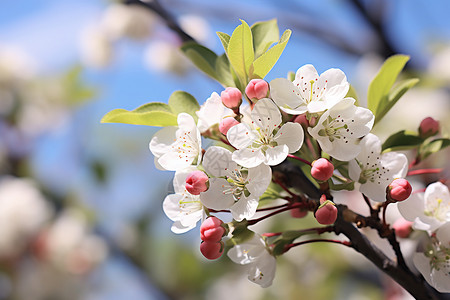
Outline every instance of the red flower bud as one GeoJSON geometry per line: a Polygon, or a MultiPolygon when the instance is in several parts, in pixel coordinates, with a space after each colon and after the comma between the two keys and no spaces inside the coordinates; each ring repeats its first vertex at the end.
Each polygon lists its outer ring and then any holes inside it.
{"type": "Polygon", "coordinates": [[[222,134],[226,135],[229,129],[234,126],[240,123],[235,119],[232,117],[226,117],[221,120],[219,124],[219,130],[222,134]]]}
{"type": "Polygon", "coordinates": [[[208,188],[208,177],[204,172],[200,171],[194,171],[186,178],[186,182],[185,186],[187,191],[193,195],[198,195],[202,192],[206,191],[208,188]]]}
{"type": "Polygon", "coordinates": [[[311,173],[312,177],[320,181],[325,181],[332,177],[334,171],[334,167],[332,163],[330,163],[327,159],[323,158],[320,158],[312,163],[311,173]]]}
{"type": "Polygon", "coordinates": [[[421,138],[427,138],[436,135],[439,131],[439,122],[429,116],[421,121],[419,128],[419,133],[421,138]]]}
{"type": "Polygon", "coordinates": [[[309,125],[309,121],[307,119],[306,114],[303,114],[296,116],[293,122],[298,123],[304,127],[308,127],[309,125]]]}
{"type": "Polygon", "coordinates": [[[398,178],[393,181],[387,188],[388,193],[388,197],[387,198],[394,201],[402,201],[406,199],[411,195],[412,189],[411,185],[410,184],[407,180],[402,178],[398,178]]]}
{"type": "Polygon", "coordinates": [[[222,220],[221,220],[216,217],[213,216],[208,218],[201,224],[200,230],[201,238],[203,241],[212,242],[219,242],[222,238],[225,232],[225,228],[221,226],[223,224],[222,220]]]}
{"type": "Polygon", "coordinates": [[[315,213],[315,217],[318,222],[323,225],[328,225],[332,224],[336,221],[337,217],[338,210],[337,209],[333,202],[327,200],[321,204],[315,213]]]}
{"type": "Polygon", "coordinates": [[[224,251],[224,244],[222,241],[218,242],[211,242],[205,241],[200,244],[200,250],[204,257],[208,259],[213,260],[217,259],[222,256],[222,255],[224,251]]]}
{"type": "Polygon", "coordinates": [[[222,104],[228,108],[233,109],[239,107],[242,102],[242,94],[240,90],[234,87],[228,87],[223,91],[221,93],[222,104]]]}
{"type": "Polygon", "coordinates": [[[258,100],[266,97],[269,89],[269,85],[268,84],[265,80],[261,79],[252,79],[248,84],[245,90],[246,96],[250,99],[256,99],[258,100]]]}
{"type": "Polygon", "coordinates": [[[308,213],[308,210],[303,210],[299,208],[295,208],[290,210],[290,213],[293,218],[301,218],[305,217],[308,213]]]}

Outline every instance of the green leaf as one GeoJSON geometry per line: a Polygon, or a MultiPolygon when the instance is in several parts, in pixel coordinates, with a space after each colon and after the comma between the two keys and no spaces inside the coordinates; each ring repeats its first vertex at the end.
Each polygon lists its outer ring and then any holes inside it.
{"type": "Polygon", "coordinates": [[[194,42],[187,42],[181,46],[181,49],[188,58],[201,70],[211,77],[217,80],[217,75],[215,70],[215,66],[217,58],[217,56],[214,52],[207,48],[194,42]]]}
{"type": "Polygon", "coordinates": [[[389,106],[386,105],[389,104],[388,96],[395,81],[403,68],[410,58],[406,55],[397,54],[390,57],[385,61],[380,70],[370,84],[367,96],[367,107],[375,114],[375,124],[382,119],[378,115],[379,111],[383,117],[395,103],[396,101],[389,106]]]}
{"type": "Polygon", "coordinates": [[[292,231],[286,231],[281,234],[273,243],[274,247],[273,248],[273,255],[277,256],[283,254],[285,249],[285,246],[290,244],[296,239],[304,235],[306,235],[314,233],[315,232],[309,231],[304,231],[294,230],[292,231]]]}
{"type": "Polygon", "coordinates": [[[235,85],[230,69],[230,65],[227,57],[226,54],[222,54],[224,55],[219,56],[216,61],[215,68],[218,79],[218,80],[223,86],[228,87],[234,87],[235,85]]]}
{"type": "Polygon", "coordinates": [[[418,136],[416,132],[402,130],[398,132],[393,134],[389,137],[385,141],[382,146],[382,150],[385,152],[391,151],[404,150],[414,148],[422,144],[423,139],[418,136]]]}
{"type": "Polygon", "coordinates": [[[101,123],[120,123],[136,125],[157,126],[157,127],[170,126],[177,126],[177,115],[173,113],[170,107],[164,103],[154,102],[143,105],[139,107],[134,110],[130,111],[123,109],[116,109],[109,112],[102,118],[101,123]]]}
{"type": "Polygon", "coordinates": [[[395,87],[388,95],[387,97],[384,97],[378,106],[375,121],[375,123],[382,119],[385,115],[409,89],[416,85],[420,81],[416,77],[411,79],[404,80],[395,86],[395,87]]]}
{"type": "Polygon", "coordinates": [[[247,228],[248,224],[247,220],[244,219],[244,220],[240,222],[236,221],[229,223],[229,227],[231,231],[232,237],[226,242],[226,246],[232,246],[243,243],[244,242],[250,239],[254,236],[255,233],[247,228]]]}
{"type": "Polygon", "coordinates": [[[349,85],[349,89],[346,96],[344,97],[349,97],[354,99],[356,100],[355,103],[356,106],[359,106],[359,103],[356,91],[352,85],[349,85]]]}
{"type": "Polygon", "coordinates": [[[273,67],[278,60],[282,53],[289,39],[291,34],[291,30],[286,30],[281,37],[278,43],[268,50],[254,61],[252,65],[253,67],[253,74],[250,76],[253,78],[264,78],[267,74],[273,67]]]}
{"type": "Polygon", "coordinates": [[[270,46],[274,43],[278,41],[279,37],[279,30],[276,19],[272,19],[272,20],[254,23],[251,27],[252,34],[253,38],[253,43],[255,55],[256,59],[258,57],[268,50],[270,46]]]}
{"type": "Polygon", "coordinates": [[[422,146],[419,150],[419,154],[420,160],[422,160],[426,158],[430,155],[439,151],[449,146],[450,146],[450,139],[444,138],[440,138],[432,141],[428,143],[422,144],[422,146]]]}
{"type": "Polygon", "coordinates": [[[174,91],[171,95],[168,101],[169,106],[173,113],[176,115],[183,112],[190,114],[196,122],[198,118],[195,112],[199,110],[200,106],[196,99],[190,94],[186,92],[182,91],[174,91]]]}
{"type": "Polygon", "coordinates": [[[216,32],[223,46],[226,53],[227,53],[228,49],[229,42],[230,40],[230,36],[228,34],[221,32],[216,32]]]}
{"type": "Polygon", "coordinates": [[[338,184],[333,183],[332,180],[330,180],[328,181],[330,185],[330,189],[335,191],[346,190],[350,191],[354,190],[354,182],[353,182],[338,184]]]}
{"type": "Polygon", "coordinates": [[[252,33],[250,28],[245,21],[241,20],[242,24],[237,27],[234,31],[229,41],[227,52],[228,58],[231,65],[239,78],[241,82],[247,82],[248,74],[252,63],[254,59],[254,55],[252,33]]]}
{"type": "Polygon", "coordinates": [[[291,81],[294,81],[295,79],[295,75],[296,75],[293,71],[289,71],[286,78],[291,81]]]}

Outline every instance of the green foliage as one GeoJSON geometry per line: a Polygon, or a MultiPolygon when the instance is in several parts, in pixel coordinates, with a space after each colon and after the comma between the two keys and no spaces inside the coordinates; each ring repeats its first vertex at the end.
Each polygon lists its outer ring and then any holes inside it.
{"type": "Polygon", "coordinates": [[[182,91],[174,91],[171,95],[168,101],[169,106],[172,112],[176,115],[183,112],[187,113],[193,116],[194,120],[197,121],[197,117],[195,112],[199,110],[200,106],[196,99],[190,94],[186,92],[182,91]]]}
{"type": "Polygon", "coordinates": [[[267,51],[272,44],[278,41],[279,37],[279,30],[276,18],[271,20],[262,22],[257,22],[252,25],[251,28],[253,39],[253,44],[254,48],[255,58],[257,58],[267,51]]]}
{"type": "Polygon", "coordinates": [[[437,138],[439,139],[431,140],[433,141],[423,143],[419,149],[419,153],[418,158],[419,156],[420,161],[426,158],[432,154],[437,152],[449,146],[450,146],[450,139],[444,138],[437,138]]]}
{"type": "Polygon", "coordinates": [[[417,83],[419,79],[409,79],[401,82],[396,88],[392,89],[395,82],[401,71],[409,59],[409,56],[403,55],[394,55],[387,59],[376,76],[369,85],[368,94],[368,108],[375,114],[375,124],[379,122],[384,116],[395,104],[403,94],[417,83]]]}
{"type": "Polygon", "coordinates": [[[278,237],[273,242],[274,247],[273,248],[273,255],[277,256],[282,255],[285,251],[285,247],[288,245],[293,243],[293,241],[300,237],[304,235],[307,235],[313,233],[310,231],[304,231],[295,230],[291,231],[285,231],[278,237]]]}
{"type": "Polygon", "coordinates": [[[230,35],[227,34],[222,32],[216,32],[224,48],[225,52],[229,51],[228,50],[228,47],[230,39],[230,35]]]}
{"type": "Polygon", "coordinates": [[[169,97],[169,104],[158,102],[153,102],[145,104],[131,111],[123,109],[116,109],[109,112],[102,118],[101,123],[120,123],[136,125],[157,126],[155,127],[173,126],[177,126],[177,115],[182,112],[188,113],[197,121],[197,117],[195,113],[200,107],[196,99],[188,93],[181,91],[176,91],[169,97]]]}
{"type": "Polygon", "coordinates": [[[228,47],[226,52],[231,65],[236,73],[241,82],[246,82],[247,80],[251,65],[254,59],[254,54],[252,33],[250,27],[245,21],[241,20],[242,24],[237,27],[233,32],[229,41],[228,47]]]}
{"type": "Polygon", "coordinates": [[[352,85],[349,85],[349,89],[345,97],[347,98],[348,97],[355,99],[355,105],[358,106],[359,106],[359,105],[358,97],[356,91],[352,85]]]}
{"type": "Polygon", "coordinates": [[[68,70],[62,77],[62,87],[66,94],[65,100],[72,105],[76,105],[84,102],[95,97],[96,93],[95,89],[86,86],[83,82],[81,77],[83,69],[81,66],[77,65],[68,70]]]}
{"type": "Polygon", "coordinates": [[[233,80],[229,68],[228,60],[222,56],[219,56],[211,50],[205,47],[194,42],[187,42],[180,48],[184,53],[199,69],[212,78],[216,80],[225,86],[233,86],[233,80]]]}
{"type": "Polygon", "coordinates": [[[230,230],[232,230],[232,238],[226,241],[226,246],[232,246],[243,243],[244,242],[250,239],[254,236],[254,232],[250,230],[247,228],[248,224],[247,220],[240,221],[242,222],[234,221],[229,225],[230,230]]]}
{"type": "Polygon", "coordinates": [[[421,145],[424,140],[418,136],[416,132],[402,130],[388,137],[381,147],[384,152],[392,151],[405,150],[415,148],[421,145]]]}
{"type": "Polygon", "coordinates": [[[278,43],[264,53],[253,62],[251,70],[252,71],[250,77],[253,78],[264,78],[269,72],[273,67],[278,60],[282,53],[291,35],[291,30],[286,30],[281,37],[278,43]]]}

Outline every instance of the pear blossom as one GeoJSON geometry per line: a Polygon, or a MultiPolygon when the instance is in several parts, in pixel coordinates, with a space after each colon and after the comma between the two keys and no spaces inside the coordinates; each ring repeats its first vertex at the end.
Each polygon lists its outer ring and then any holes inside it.
{"type": "Polygon", "coordinates": [[[166,127],[158,131],[153,137],[149,145],[150,150],[155,157],[155,163],[156,167],[162,170],[167,170],[176,171],[187,167],[196,162],[199,163],[201,158],[201,137],[198,129],[192,116],[186,113],[180,113],[178,116],[178,128],[173,126],[166,127]]]}
{"type": "Polygon", "coordinates": [[[210,177],[210,186],[208,190],[200,194],[200,198],[202,202],[206,207],[219,210],[224,209],[230,209],[233,217],[236,221],[241,221],[245,218],[250,219],[255,213],[259,202],[259,198],[265,191],[269,185],[272,178],[272,172],[270,167],[263,164],[252,168],[244,168],[233,161],[231,152],[223,147],[211,146],[205,153],[203,161],[203,166],[206,172],[210,177]]]}
{"type": "Polygon", "coordinates": [[[171,228],[172,232],[179,234],[186,232],[195,227],[197,223],[203,216],[203,206],[198,195],[191,195],[186,189],[185,184],[187,176],[196,169],[193,166],[185,169],[177,171],[174,176],[173,185],[175,193],[166,196],[163,202],[163,209],[168,218],[175,222],[174,223],[171,228]]]}
{"type": "Polygon", "coordinates": [[[272,283],[275,275],[276,267],[276,259],[270,252],[269,248],[264,239],[259,235],[255,234],[251,239],[243,243],[234,246],[233,248],[229,250],[227,254],[230,259],[237,264],[246,265],[248,274],[248,279],[253,282],[260,285],[262,287],[269,287],[272,283]]]}
{"type": "Polygon", "coordinates": [[[369,133],[374,123],[374,116],[372,112],[365,108],[354,106],[355,100],[352,98],[346,98],[337,103],[323,114],[318,121],[316,126],[312,128],[308,128],[308,132],[316,139],[324,151],[334,158],[343,161],[348,161],[355,158],[361,150],[359,143],[360,138],[369,133]]]}
{"type": "Polygon", "coordinates": [[[319,76],[315,68],[311,64],[307,64],[297,70],[294,82],[284,78],[279,78],[275,79],[270,82],[270,91],[271,97],[280,108],[287,113],[297,115],[307,112],[312,113],[318,113],[330,108],[345,97],[348,91],[349,87],[345,74],[340,69],[330,69],[326,71],[319,76]]]}
{"type": "Polygon", "coordinates": [[[275,165],[279,164],[286,159],[288,153],[296,152],[302,146],[304,134],[301,125],[297,123],[289,122],[280,127],[282,120],[280,111],[274,103],[267,97],[258,101],[255,105],[251,113],[252,123],[248,124],[243,122],[230,128],[227,133],[227,137],[232,146],[238,149],[234,152],[232,157],[235,162],[245,167],[250,168],[255,167],[263,163],[267,165],[275,165]]]}
{"type": "Polygon", "coordinates": [[[196,113],[198,117],[198,122],[197,126],[202,134],[215,124],[219,124],[224,117],[231,116],[235,116],[232,110],[228,108],[223,105],[222,100],[218,93],[214,92],[210,96],[196,113]]]}
{"type": "Polygon", "coordinates": [[[398,204],[399,211],[405,219],[413,222],[413,228],[419,230],[425,230],[429,232],[433,232],[438,228],[446,223],[450,223],[450,194],[447,186],[439,182],[430,184],[426,189],[424,193],[416,193],[411,195],[409,199],[403,201],[398,204]]]}
{"type": "Polygon", "coordinates": [[[373,134],[368,134],[360,141],[361,151],[354,160],[349,161],[349,177],[356,182],[360,183],[359,191],[367,196],[371,199],[378,202],[382,202],[386,200],[386,188],[395,178],[402,178],[406,176],[408,165],[407,159],[404,154],[393,152],[389,152],[381,154],[381,143],[378,137],[373,134]]]}
{"type": "Polygon", "coordinates": [[[442,293],[450,293],[450,223],[447,223],[440,227],[436,232],[436,236],[431,238],[432,242],[426,249],[424,253],[415,253],[413,260],[415,266],[424,277],[426,281],[438,291],[442,293]]]}

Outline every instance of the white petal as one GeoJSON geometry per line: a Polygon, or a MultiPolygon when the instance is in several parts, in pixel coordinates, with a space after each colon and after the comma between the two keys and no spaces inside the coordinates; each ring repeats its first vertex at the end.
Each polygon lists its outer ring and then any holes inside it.
{"type": "Polygon", "coordinates": [[[174,143],[176,139],[176,132],[178,128],[176,127],[171,126],[169,127],[165,127],[157,132],[155,134],[152,138],[149,144],[149,148],[153,155],[158,158],[164,154],[172,150],[170,145],[174,143]]]}
{"type": "Polygon", "coordinates": [[[359,191],[364,194],[372,200],[378,202],[382,202],[386,201],[386,188],[388,184],[384,186],[375,182],[368,181],[364,184],[361,184],[359,191]]]}
{"type": "Polygon", "coordinates": [[[268,148],[265,153],[265,159],[264,164],[272,166],[277,165],[284,161],[289,153],[289,149],[287,145],[279,145],[277,146],[272,148],[268,148]]]}
{"type": "Polygon", "coordinates": [[[186,167],[188,168],[177,170],[175,173],[173,181],[173,185],[175,193],[180,193],[180,194],[185,192],[185,185],[186,179],[190,173],[197,170],[197,168],[193,166],[186,167]]]}
{"type": "Polygon", "coordinates": [[[197,129],[195,122],[192,116],[186,113],[180,113],[177,118],[178,126],[178,127],[184,131],[196,131],[197,129]]]}
{"type": "Polygon", "coordinates": [[[425,199],[427,203],[430,202],[435,202],[440,201],[440,206],[446,206],[450,205],[450,194],[448,189],[446,185],[445,185],[440,182],[436,182],[431,184],[426,188],[425,195],[425,199]]]}
{"type": "Polygon", "coordinates": [[[436,236],[443,246],[447,248],[450,248],[450,222],[447,222],[437,230],[436,235],[436,236]]]}
{"type": "Polygon", "coordinates": [[[349,176],[353,181],[358,182],[361,174],[361,169],[358,163],[355,159],[354,159],[349,162],[349,168],[348,166],[349,172],[349,176]]]}
{"type": "Polygon", "coordinates": [[[173,152],[168,152],[163,155],[158,159],[158,164],[166,170],[174,171],[185,168],[191,165],[193,161],[197,156],[197,155],[194,156],[185,154],[184,156],[172,151],[173,152]]]}
{"type": "Polygon", "coordinates": [[[224,190],[229,188],[230,184],[225,179],[221,178],[210,178],[210,186],[208,190],[200,194],[200,198],[203,205],[209,208],[218,210],[230,208],[234,203],[234,196],[230,193],[224,193],[224,190]]]}
{"type": "Polygon", "coordinates": [[[180,194],[171,194],[167,196],[166,196],[163,202],[163,210],[167,217],[173,221],[175,221],[179,220],[179,216],[181,212],[180,206],[179,205],[179,201],[184,197],[180,194]]]}
{"type": "Polygon", "coordinates": [[[252,111],[252,118],[256,125],[266,132],[270,133],[280,125],[282,121],[281,114],[278,108],[270,98],[264,98],[259,100],[255,105],[252,111]]]}
{"type": "Polygon", "coordinates": [[[264,242],[258,234],[254,234],[252,238],[240,244],[236,245],[227,252],[227,256],[235,263],[243,265],[252,263],[266,251],[264,242]]]}
{"type": "Polygon", "coordinates": [[[371,153],[377,154],[381,153],[381,146],[382,146],[381,142],[377,136],[373,134],[369,133],[361,140],[360,145],[362,148],[362,150],[358,156],[358,160],[365,162],[367,158],[367,156],[369,156],[374,155],[371,153]]]}
{"type": "Polygon", "coordinates": [[[230,128],[227,133],[227,138],[231,145],[238,149],[246,148],[247,147],[252,144],[255,139],[257,138],[248,124],[242,123],[240,123],[230,128]]]}
{"type": "Polygon", "coordinates": [[[214,91],[210,96],[196,113],[198,117],[198,122],[197,126],[199,130],[203,133],[212,126],[219,123],[223,117],[228,115],[232,116],[234,114],[232,110],[225,107],[222,103],[221,97],[214,91]]]}
{"type": "Polygon", "coordinates": [[[309,81],[314,80],[319,78],[318,72],[316,70],[313,65],[309,64],[307,64],[301,67],[297,70],[294,82],[300,83],[300,82],[304,81],[309,83],[309,81]]]}
{"type": "Polygon", "coordinates": [[[351,141],[346,143],[344,140],[336,140],[332,143],[322,143],[330,140],[327,138],[322,138],[317,140],[321,146],[323,151],[324,151],[334,158],[343,161],[349,161],[355,158],[360,152],[362,148],[358,145],[356,140],[351,141]],[[331,149],[328,149],[328,146],[332,146],[331,149]]]}
{"type": "Polygon", "coordinates": [[[217,177],[222,177],[230,174],[230,170],[231,171],[237,168],[237,164],[232,160],[232,153],[228,150],[222,147],[212,146],[207,149],[204,155],[203,160],[203,166],[207,174],[217,177]]]}
{"type": "Polygon", "coordinates": [[[349,89],[349,85],[346,78],[345,74],[339,69],[329,69],[320,75],[319,81],[327,81],[327,86],[325,94],[322,96],[328,101],[326,102],[333,101],[337,101],[345,97],[349,89]]]}
{"type": "Polygon", "coordinates": [[[406,200],[402,201],[398,203],[398,208],[400,212],[403,217],[404,218],[409,221],[413,221],[419,216],[423,215],[424,209],[425,211],[424,200],[424,194],[422,193],[414,193],[406,200]]]}
{"type": "Polygon", "coordinates": [[[299,95],[299,91],[297,87],[293,83],[287,79],[283,78],[278,78],[270,81],[270,95],[274,102],[279,106],[281,110],[294,115],[301,114],[307,111],[306,103],[302,99],[299,95]]]}
{"type": "Polygon", "coordinates": [[[264,162],[266,158],[265,157],[261,150],[262,149],[257,149],[253,150],[248,148],[244,148],[244,149],[237,150],[233,152],[232,157],[233,161],[242,166],[248,168],[252,168],[257,166],[264,162]]]}
{"type": "Polygon", "coordinates": [[[430,260],[422,253],[416,253],[413,255],[413,259],[414,265],[417,269],[424,277],[427,282],[431,285],[432,285],[431,278],[431,271],[430,260]]]}
{"type": "Polygon", "coordinates": [[[256,210],[258,206],[258,198],[257,198],[252,195],[251,195],[247,198],[243,196],[239,201],[238,201],[230,208],[233,218],[237,221],[241,221],[244,219],[250,219],[256,212],[256,210]]]}
{"type": "Polygon", "coordinates": [[[248,271],[249,273],[248,279],[264,288],[269,287],[272,283],[275,276],[276,266],[276,261],[275,257],[274,257],[268,253],[260,258],[252,264],[248,271]]]}
{"type": "Polygon", "coordinates": [[[260,165],[254,168],[248,168],[248,179],[249,183],[245,186],[251,194],[258,198],[265,192],[270,183],[272,179],[272,171],[270,167],[264,164],[260,164],[260,165]]]}
{"type": "Polygon", "coordinates": [[[180,221],[175,221],[172,226],[171,229],[172,232],[176,234],[181,234],[186,232],[196,227],[196,223],[191,224],[188,226],[186,226],[182,225],[180,221]]]}
{"type": "MultiPolygon", "coordinates": [[[[381,165],[390,171],[388,173],[390,177],[390,181],[391,181],[396,178],[403,178],[406,176],[408,168],[408,162],[407,158],[404,154],[400,153],[392,152],[387,152],[389,153],[384,153],[381,158],[381,165]]],[[[387,183],[390,184],[390,182],[387,183]]]]}
{"type": "Polygon", "coordinates": [[[289,153],[293,153],[299,150],[303,143],[304,138],[304,134],[302,126],[298,123],[288,122],[283,125],[274,137],[274,139],[277,143],[279,145],[283,144],[287,145],[289,149],[289,153]]]}

